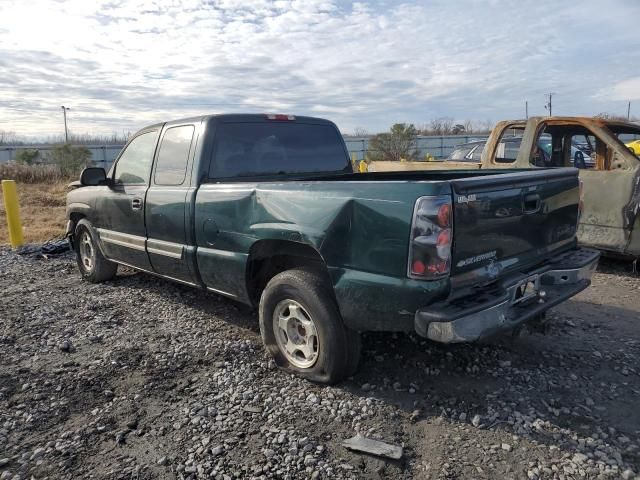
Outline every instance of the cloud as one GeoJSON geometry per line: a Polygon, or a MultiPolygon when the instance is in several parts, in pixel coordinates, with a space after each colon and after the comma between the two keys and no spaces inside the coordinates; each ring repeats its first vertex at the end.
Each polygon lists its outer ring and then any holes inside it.
{"type": "MultiPolygon", "coordinates": [[[[609,91],[609,97],[614,100],[630,101],[633,100],[640,100],[640,77],[637,77],[619,82],[611,87],[609,91]]],[[[602,92],[605,96],[606,93],[602,92]]]]}
{"type": "Polygon", "coordinates": [[[584,0],[579,8],[549,0],[519,3],[515,9],[510,3],[469,0],[463,2],[431,1],[355,3],[320,0],[176,1],[118,0],[18,1],[6,0],[0,6],[0,128],[24,135],[59,134],[62,128],[60,104],[70,106],[69,125],[76,133],[103,133],[140,128],[146,124],[190,115],[211,113],[278,111],[325,116],[335,121],[345,132],[359,126],[372,131],[386,129],[394,120],[421,123],[438,116],[475,119],[522,117],[525,99],[532,114],[543,113],[544,92],[555,91],[554,110],[561,114],[590,114],[624,109],[623,100],[638,98],[637,66],[640,59],[640,43],[634,19],[640,14],[640,5],[631,1],[613,0],[603,10],[601,2],[584,0]]]}

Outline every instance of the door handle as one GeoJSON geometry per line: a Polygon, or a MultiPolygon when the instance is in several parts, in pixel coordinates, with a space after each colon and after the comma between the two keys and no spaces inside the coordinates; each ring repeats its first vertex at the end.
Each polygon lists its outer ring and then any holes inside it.
{"type": "Polygon", "coordinates": [[[531,214],[535,213],[539,211],[541,207],[541,201],[540,196],[537,193],[529,194],[523,196],[523,214],[531,214]]]}
{"type": "Polygon", "coordinates": [[[134,197],[131,202],[131,206],[132,210],[140,210],[142,207],[143,203],[142,199],[138,197],[134,197]]]}

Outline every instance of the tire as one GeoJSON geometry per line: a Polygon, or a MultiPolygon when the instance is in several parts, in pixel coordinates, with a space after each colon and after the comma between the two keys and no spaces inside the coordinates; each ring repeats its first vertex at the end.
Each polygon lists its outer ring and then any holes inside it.
{"type": "Polygon", "coordinates": [[[81,274],[84,279],[92,283],[100,283],[112,279],[116,275],[117,269],[117,264],[106,259],[102,254],[98,245],[96,235],[90,223],[85,220],[81,220],[76,227],[74,234],[74,240],[77,263],[81,274]]]}
{"type": "Polygon", "coordinates": [[[259,307],[259,320],[262,339],[267,350],[281,369],[311,381],[324,384],[333,384],[352,374],[357,367],[360,354],[359,335],[355,345],[350,345],[349,340],[355,338],[344,325],[329,283],[322,274],[313,270],[301,268],[285,271],[273,277],[266,286],[261,296],[259,307]]]}

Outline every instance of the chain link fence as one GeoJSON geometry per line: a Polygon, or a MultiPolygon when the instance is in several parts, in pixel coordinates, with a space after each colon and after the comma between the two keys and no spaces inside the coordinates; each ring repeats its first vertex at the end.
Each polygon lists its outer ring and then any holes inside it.
{"type": "MultiPolygon", "coordinates": [[[[462,144],[479,140],[486,140],[489,136],[483,133],[478,135],[457,135],[435,136],[417,136],[416,149],[418,153],[418,159],[424,159],[428,154],[436,159],[442,159],[447,158],[456,147],[462,144]]],[[[351,156],[357,161],[364,160],[368,153],[375,152],[369,148],[370,146],[370,138],[366,137],[345,137],[345,142],[351,156]]]]}
{"type": "MultiPolygon", "coordinates": [[[[41,163],[46,164],[51,162],[51,154],[55,146],[49,145],[38,145],[30,146],[26,145],[22,146],[0,146],[0,163],[8,162],[15,160],[18,153],[23,150],[30,150],[39,152],[37,163],[41,163]]],[[[94,165],[108,170],[113,162],[117,157],[124,145],[86,145],[91,153],[91,160],[94,165]]]]}
{"type": "MultiPolygon", "coordinates": [[[[476,135],[418,136],[416,144],[419,159],[424,159],[428,154],[436,159],[443,159],[448,157],[457,146],[469,142],[488,139],[488,135],[484,134],[476,135]]],[[[87,145],[92,154],[92,160],[95,165],[108,170],[124,145],[87,145]]],[[[36,145],[34,146],[0,146],[0,163],[15,160],[17,152],[21,150],[38,150],[40,163],[47,163],[54,146],[48,146],[36,145]]],[[[364,160],[368,153],[373,152],[370,148],[370,137],[353,137],[349,136],[344,139],[351,158],[357,161],[364,160]]],[[[637,138],[637,135],[621,135],[622,141],[628,141],[637,138]]]]}

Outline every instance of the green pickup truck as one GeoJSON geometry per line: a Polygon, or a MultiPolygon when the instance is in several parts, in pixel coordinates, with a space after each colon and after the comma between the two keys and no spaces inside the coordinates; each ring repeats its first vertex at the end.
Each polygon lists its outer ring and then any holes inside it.
{"type": "Polygon", "coordinates": [[[205,289],[258,308],[263,344],[281,368],[317,382],[332,383],[356,372],[360,355],[360,331],[414,331],[426,338],[443,343],[475,341],[535,320],[551,307],[587,288],[598,261],[598,252],[576,246],[576,233],[580,204],[577,169],[451,170],[420,172],[354,173],[343,139],[332,121],[286,115],[212,115],[152,125],[137,132],[123,149],[109,173],[94,167],[83,171],[78,187],[67,196],[68,232],[83,278],[96,283],[114,278],[118,263],[200,289],[205,289]]]}

